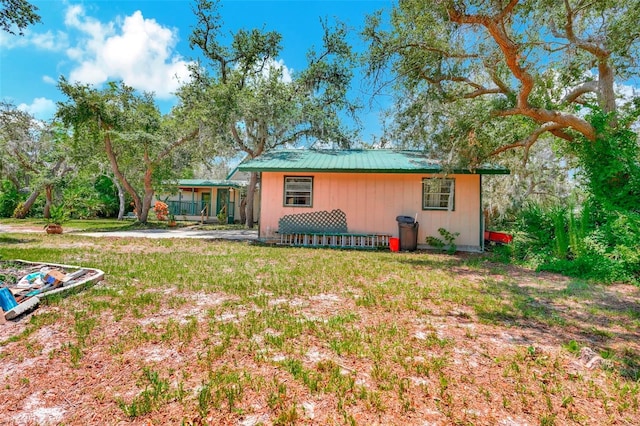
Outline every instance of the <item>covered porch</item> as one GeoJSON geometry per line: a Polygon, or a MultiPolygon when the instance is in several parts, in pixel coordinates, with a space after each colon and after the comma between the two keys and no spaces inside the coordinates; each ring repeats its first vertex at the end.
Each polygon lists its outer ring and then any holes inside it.
{"type": "Polygon", "coordinates": [[[239,207],[241,194],[240,193],[241,185],[236,182],[221,180],[182,179],[178,181],[178,192],[162,200],[168,205],[169,213],[173,215],[179,220],[193,220],[233,224],[236,219],[240,217],[239,207]]]}

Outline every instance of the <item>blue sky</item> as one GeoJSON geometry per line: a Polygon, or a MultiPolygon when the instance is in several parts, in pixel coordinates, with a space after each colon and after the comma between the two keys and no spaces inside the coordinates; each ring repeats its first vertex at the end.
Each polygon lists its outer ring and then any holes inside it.
{"type": "MultiPolygon", "coordinates": [[[[50,119],[55,111],[55,101],[64,100],[56,86],[59,76],[63,75],[71,81],[79,81],[99,86],[110,80],[121,80],[139,90],[153,91],[163,112],[167,112],[175,100],[171,94],[179,85],[176,77],[187,79],[187,63],[199,54],[189,48],[188,39],[195,21],[190,0],[98,0],[81,2],[72,0],[34,0],[43,23],[30,27],[23,36],[14,36],[0,31],[0,98],[10,101],[41,119],[50,119]]],[[[263,28],[268,31],[275,30],[283,35],[283,47],[279,61],[293,72],[305,68],[307,50],[313,45],[320,46],[322,33],[320,19],[327,18],[331,24],[336,18],[344,22],[351,28],[350,39],[357,51],[364,48],[358,34],[364,25],[366,15],[382,8],[390,9],[393,0],[340,0],[330,1],[280,0],[223,0],[220,11],[226,32],[234,32],[241,28],[263,28]]],[[[369,109],[369,96],[366,83],[357,72],[353,82],[352,95],[362,98],[366,107],[361,116],[364,126],[362,140],[369,143],[373,136],[381,133],[377,108],[369,109]]]]}

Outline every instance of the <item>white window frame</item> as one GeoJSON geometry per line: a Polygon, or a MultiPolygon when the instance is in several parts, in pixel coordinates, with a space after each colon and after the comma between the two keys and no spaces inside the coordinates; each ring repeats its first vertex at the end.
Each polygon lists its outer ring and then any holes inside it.
{"type": "Polygon", "coordinates": [[[422,210],[430,210],[453,211],[455,210],[455,179],[451,178],[432,177],[422,179],[422,210]]]}
{"type": "Polygon", "coordinates": [[[283,184],[283,205],[286,207],[313,207],[313,176],[285,176],[283,184]],[[292,189],[288,188],[288,184],[292,185],[296,184],[300,185],[300,184],[308,183],[308,189],[304,188],[302,190],[299,188],[292,189]],[[305,196],[299,194],[305,194],[308,193],[308,203],[300,204],[294,202],[297,200],[305,196]]]}

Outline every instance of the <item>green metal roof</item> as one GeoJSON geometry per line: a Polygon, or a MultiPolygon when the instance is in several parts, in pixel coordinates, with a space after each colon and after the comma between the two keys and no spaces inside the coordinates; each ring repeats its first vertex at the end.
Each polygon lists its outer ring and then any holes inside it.
{"type": "Polygon", "coordinates": [[[234,187],[238,188],[241,186],[239,183],[227,180],[215,180],[193,179],[181,179],[177,181],[177,186],[182,187],[234,187]]]}
{"type": "Polygon", "coordinates": [[[364,150],[330,150],[293,149],[289,150],[277,150],[266,153],[255,159],[245,161],[238,166],[238,170],[242,171],[277,172],[340,172],[363,173],[438,173],[445,172],[459,174],[510,174],[509,170],[500,166],[484,165],[473,170],[465,169],[444,170],[439,161],[430,159],[423,153],[419,151],[378,149],[364,150]]]}

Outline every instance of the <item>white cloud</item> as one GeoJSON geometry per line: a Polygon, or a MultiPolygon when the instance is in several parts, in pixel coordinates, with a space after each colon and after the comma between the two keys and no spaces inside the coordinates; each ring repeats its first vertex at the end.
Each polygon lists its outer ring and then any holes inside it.
{"type": "MultiPolygon", "coordinates": [[[[281,79],[284,83],[290,83],[293,81],[292,76],[294,72],[293,68],[288,68],[284,63],[284,59],[277,60],[270,58],[263,64],[256,64],[254,68],[254,72],[260,74],[256,74],[253,78],[259,80],[261,79],[257,77],[268,79],[274,71],[280,73],[281,79]]],[[[237,63],[235,69],[239,69],[239,65],[237,63]]]]}
{"type": "Polygon", "coordinates": [[[282,81],[286,83],[291,83],[292,79],[293,69],[289,68],[284,64],[284,60],[281,59],[276,61],[272,59],[271,61],[267,63],[265,70],[273,68],[273,69],[277,69],[281,71],[282,75],[282,81]]]}
{"type": "Polygon", "coordinates": [[[41,98],[35,98],[31,104],[29,105],[23,103],[18,105],[17,108],[22,111],[27,112],[32,115],[36,118],[42,120],[48,120],[52,118],[56,111],[56,106],[55,102],[49,99],[40,97],[41,98]]]}
{"type": "Polygon", "coordinates": [[[68,38],[66,34],[60,31],[56,32],[48,31],[44,33],[37,33],[27,28],[23,36],[12,35],[4,32],[0,32],[0,47],[7,49],[23,48],[32,46],[40,50],[51,51],[63,51],[68,45],[68,38]]]}
{"type": "Polygon", "coordinates": [[[63,51],[68,45],[68,41],[67,34],[59,31],[55,33],[48,31],[46,33],[34,34],[30,36],[30,42],[36,47],[43,50],[54,51],[63,51]]]}
{"type": "Polygon", "coordinates": [[[57,84],[57,80],[50,76],[46,75],[45,74],[42,78],[42,81],[46,83],[51,85],[55,85],[57,84]]]}
{"type": "Polygon", "coordinates": [[[618,104],[624,105],[630,102],[638,96],[639,88],[632,85],[620,84],[614,84],[614,91],[619,95],[618,104]]]}
{"type": "Polygon", "coordinates": [[[0,46],[3,50],[7,50],[12,49],[18,47],[23,47],[27,45],[27,40],[23,37],[12,35],[3,31],[0,31],[0,46]]]}
{"type": "Polygon", "coordinates": [[[142,91],[152,91],[161,99],[169,99],[182,83],[189,79],[188,63],[173,51],[177,43],[177,31],[162,26],[152,19],[145,19],[140,10],[116,22],[102,23],[91,17],[86,16],[83,7],[77,5],[69,7],[64,22],[70,27],[78,30],[89,38],[67,50],[67,56],[78,64],[70,73],[69,80],[73,82],[78,81],[90,84],[100,84],[110,80],[122,80],[128,85],[142,91]]]}

